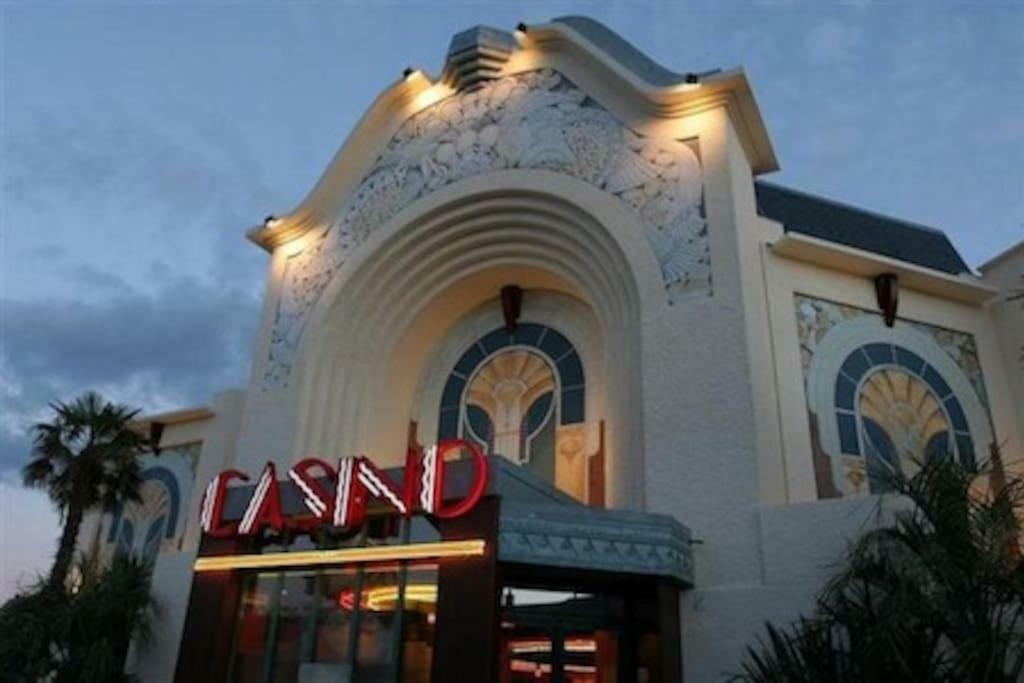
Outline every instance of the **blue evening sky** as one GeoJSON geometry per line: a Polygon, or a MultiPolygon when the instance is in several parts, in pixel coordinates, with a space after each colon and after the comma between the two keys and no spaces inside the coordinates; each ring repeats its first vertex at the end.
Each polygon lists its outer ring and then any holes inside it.
{"type": "Polygon", "coordinates": [[[41,495],[17,490],[17,471],[27,456],[26,426],[45,415],[46,402],[92,388],[150,411],[206,402],[214,391],[244,383],[267,257],[242,236],[268,213],[285,213],[304,196],[371,100],[409,64],[438,73],[451,34],[479,23],[511,30],[517,22],[537,23],[562,14],[587,14],[607,24],[665,66],[681,72],[742,65],[747,69],[782,166],[774,181],[946,230],[972,267],[1024,238],[1024,6],[1020,3],[864,2],[741,2],[259,3],[87,3],[5,4],[0,11],[0,236],[0,580],[0,600],[50,561],[57,524],[41,495]]]}

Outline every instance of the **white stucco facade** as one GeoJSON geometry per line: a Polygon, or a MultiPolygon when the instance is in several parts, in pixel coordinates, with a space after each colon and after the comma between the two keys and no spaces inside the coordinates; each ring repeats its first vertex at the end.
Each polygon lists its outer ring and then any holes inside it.
{"type": "MultiPolygon", "coordinates": [[[[1021,247],[985,267],[983,277],[949,273],[849,246],[800,235],[759,213],[754,178],[777,169],[767,132],[742,70],[671,85],[648,82],[613,49],[569,24],[557,23],[522,30],[473,90],[451,75],[435,80],[417,71],[387,88],[361,120],[305,202],[250,234],[269,254],[266,293],[248,388],[219,395],[205,412],[166,421],[162,447],[201,442],[193,492],[227,466],[256,473],[270,459],[282,465],[306,457],[366,453],[382,464],[402,464],[412,424],[418,443],[434,443],[445,383],[463,351],[503,322],[500,289],[513,284],[523,291],[520,320],[556,329],[575,347],[586,374],[583,456],[603,451],[603,481],[588,473],[585,486],[602,485],[607,507],[668,514],[694,533],[695,587],[680,600],[685,681],[722,681],[767,620],[785,621],[806,610],[848,541],[873,520],[880,498],[850,484],[866,458],[843,453],[833,413],[835,375],[849,354],[866,343],[886,343],[925,357],[957,395],[980,458],[994,440],[1011,461],[1023,455],[1022,302],[1006,300],[1020,285],[1021,247]],[[845,307],[837,343],[805,359],[796,296],[845,307]],[[983,392],[927,332],[932,326],[969,338],[983,392]],[[881,320],[873,277],[894,272],[901,281],[897,321],[890,329],[881,320]],[[815,458],[830,458],[841,497],[823,496],[815,458]]],[[[162,550],[154,569],[155,596],[165,607],[154,641],[131,665],[147,681],[172,680],[198,542],[198,498],[185,502],[180,546],[162,550]]]]}

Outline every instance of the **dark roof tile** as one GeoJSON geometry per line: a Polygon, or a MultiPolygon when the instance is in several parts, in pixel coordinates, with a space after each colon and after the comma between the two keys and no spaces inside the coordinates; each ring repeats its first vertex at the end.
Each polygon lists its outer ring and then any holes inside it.
{"type": "Polygon", "coordinates": [[[969,269],[945,234],[935,229],[880,215],[871,212],[758,180],[755,184],[758,214],[782,224],[787,232],[795,232],[875,253],[917,265],[952,274],[969,273],[969,269]]]}

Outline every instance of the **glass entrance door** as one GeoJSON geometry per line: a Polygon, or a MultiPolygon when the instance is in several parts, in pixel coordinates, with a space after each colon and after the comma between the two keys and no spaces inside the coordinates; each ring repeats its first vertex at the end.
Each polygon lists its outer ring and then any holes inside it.
{"type": "Polygon", "coordinates": [[[577,592],[532,588],[506,587],[502,595],[499,678],[501,683],[650,683],[657,680],[657,629],[649,626],[638,612],[637,600],[614,594],[577,592]]]}

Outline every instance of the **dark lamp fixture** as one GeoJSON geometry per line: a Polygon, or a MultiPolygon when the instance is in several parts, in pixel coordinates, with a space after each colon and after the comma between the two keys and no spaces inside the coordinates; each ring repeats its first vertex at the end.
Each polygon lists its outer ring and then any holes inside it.
{"type": "Polygon", "coordinates": [[[407,79],[416,72],[416,68],[409,66],[403,70],[403,79],[407,79]]]}
{"type": "Polygon", "coordinates": [[[514,285],[507,285],[501,288],[501,302],[506,331],[510,334],[514,332],[518,324],[518,320],[521,314],[522,295],[523,293],[521,287],[514,285]]]}
{"type": "Polygon", "coordinates": [[[148,439],[151,450],[155,456],[159,456],[161,451],[160,444],[161,438],[165,427],[164,423],[156,421],[149,422],[149,432],[148,439]]]}
{"type": "Polygon", "coordinates": [[[897,313],[899,301],[899,284],[898,275],[891,273],[888,273],[875,276],[874,281],[878,306],[883,315],[884,321],[887,327],[893,327],[897,313]]]}
{"type": "Polygon", "coordinates": [[[516,26],[516,30],[525,33],[528,31],[528,25],[522,22],[519,22],[516,26]]]}
{"type": "Polygon", "coordinates": [[[684,81],[686,84],[693,85],[699,84],[700,78],[698,74],[690,72],[684,75],[684,81]]]}

